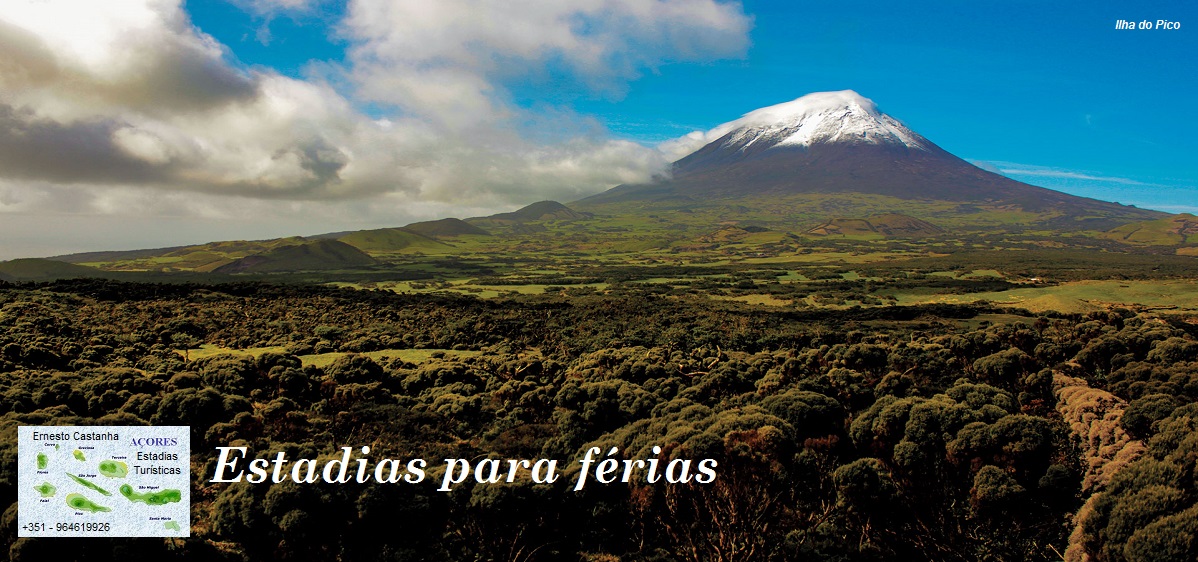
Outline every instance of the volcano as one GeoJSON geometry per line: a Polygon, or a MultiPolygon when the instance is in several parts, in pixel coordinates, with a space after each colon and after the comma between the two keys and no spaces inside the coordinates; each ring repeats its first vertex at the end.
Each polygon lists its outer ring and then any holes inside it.
{"type": "MultiPolygon", "coordinates": [[[[1022,212],[1037,215],[1037,221],[1082,228],[1108,228],[1132,221],[1158,217],[1158,213],[1068,194],[1025,184],[977,167],[943,149],[878,109],[875,103],[851,90],[808,94],[795,100],[755,110],[736,120],[720,125],[702,136],[711,142],[674,163],[669,177],[645,184],[623,185],[577,202],[583,208],[630,202],[729,202],[746,198],[783,198],[799,195],[873,195],[912,203],[925,202],[954,203],[969,211],[979,208],[1022,212]]],[[[852,208],[838,211],[851,214],[852,208]]]]}

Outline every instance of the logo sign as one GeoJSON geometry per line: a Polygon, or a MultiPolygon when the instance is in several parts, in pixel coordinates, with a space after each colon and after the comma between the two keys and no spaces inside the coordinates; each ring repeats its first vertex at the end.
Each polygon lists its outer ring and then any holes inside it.
{"type": "Polygon", "coordinates": [[[185,426],[20,426],[18,431],[18,537],[186,537],[190,535],[190,428],[185,426]]]}

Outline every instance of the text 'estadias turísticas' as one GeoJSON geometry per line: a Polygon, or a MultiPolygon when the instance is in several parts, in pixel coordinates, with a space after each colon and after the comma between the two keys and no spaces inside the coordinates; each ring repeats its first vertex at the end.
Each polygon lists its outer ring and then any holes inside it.
{"type": "MultiPolygon", "coordinates": [[[[425,459],[415,458],[407,460],[384,458],[371,465],[368,446],[360,447],[361,456],[353,459],[353,448],[344,446],[340,458],[321,460],[304,458],[288,459],[285,452],[278,451],[273,459],[261,458],[247,459],[248,447],[215,447],[219,454],[211,483],[227,483],[245,481],[251,484],[292,482],[306,484],[322,481],[328,483],[344,483],[415,484],[425,481],[428,463],[425,459]]],[[[602,484],[639,482],[681,484],[691,483],[708,484],[716,479],[717,460],[711,459],[627,459],[615,458],[620,449],[613,447],[603,456],[600,447],[590,447],[578,462],[580,467],[573,490],[581,490],[590,480],[602,484]]],[[[444,469],[438,491],[447,491],[471,478],[478,484],[510,483],[526,478],[537,484],[552,483],[558,480],[558,461],[554,459],[481,459],[474,461],[458,458],[444,459],[444,469]]],[[[655,446],[651,448],[654,455],[661,455],[662,447],[655,446]]]]}

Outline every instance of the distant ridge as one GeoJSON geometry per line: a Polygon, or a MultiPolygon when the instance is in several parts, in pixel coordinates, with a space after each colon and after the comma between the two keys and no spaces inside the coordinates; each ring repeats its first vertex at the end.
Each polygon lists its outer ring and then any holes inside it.
{"type": "Polygon", "coordinates": [[[115,269],[127,271],[189,271],[208,272],[241,258],[263,253],[282,246],[302,244],[308,240],[294,235],[293,237],[251,241],[241,240],[218,241],[194,245],[140,250],[78,253],[49,259],[81,264],[90,263],[104,264],[118,262],[123,264],[115,269]]]}
{"type": "Polygon", "coordinates": [[[272,273],[277,272],[327,270],[368,266],[377,264],[376,260],[362,251],[344,242],[333,240],[318,240],[301,244],[284,246],[263,253],[245,257],[215,269],[214,273],[272,273]]]}
{"type": "Polygon", "coordinates": [[[84,252],[48,257],[44,259],[77,264],[81,263],[104,262],[138,259],[156,257],[187,248],[192,246],[177,246],[151,249],[84,252]]]}

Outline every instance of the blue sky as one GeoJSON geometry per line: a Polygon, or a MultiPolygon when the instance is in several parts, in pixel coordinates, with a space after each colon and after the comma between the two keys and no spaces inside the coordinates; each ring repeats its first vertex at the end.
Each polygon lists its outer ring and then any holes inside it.
{"type": "Polygon", "coordinates": [[[0,69],[0,120],[19,134],[0,159],[0,258],[394,226],[418,220],[506,211],[539,199],[575,200],[615,185],[648,179],[679,156],[667,141],[735,119],[746,112],[818,91],[853,89],[946,150],[1026,183],[1167,211],[1198,211],[1198,110],[1192,100],[1198,88],[1198,8],[1183,2],[981,1],[895,2],[787,2],[700,0],[583,0],[559,3],[474,0],[130,0],[117,4],[80,0],[10,0],[0,3],[0,45],[12,61],[0,69]],[[1182,23],[1178,30],[1115,30],[1115,21],[1163,19],[1182,23]],[[30,232],[29,225],[58,224],[53,237],[30,232]]]}
{"type": "MultiPolygon", "coordinates": [[[[1169,19],[1198,27],[1198,9],[1180,2],[958,2],[789,2],[747,1],[742,7],[752,18],[751,45],[745,55],[703,62],[666,62],[614,87],[593,88],[570,77],[568,69],[550,68],[517,75],[503,83],[515,105],[532,110],[548,107],[594,117],[614,136],[646,144],[662,142],[696,130],[706,130],[755,108],[789,100],[814,91],[853,89],[874,100],[883,109],[953,153],[1026,182],[1076,193],[1165,209],[1198,210],[1198,103],[1198,40],[1191,30],[1115,30],[1115,20],[1169,19]]],[[[192,2],[187,6],[196,25],[222,41],[242,64],[263,65],[302,78],[313,61],[343,61],[349,41],[336,30],[345,6],[330,1],[305,14],[267,16],[221,2],[192,2]],[[261,42],[261,29],[269,29],[269,43],[261,42]]]]}

